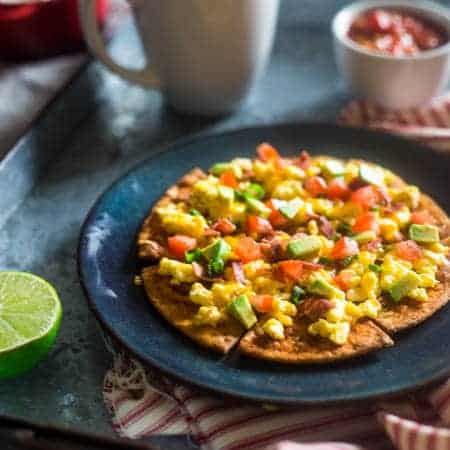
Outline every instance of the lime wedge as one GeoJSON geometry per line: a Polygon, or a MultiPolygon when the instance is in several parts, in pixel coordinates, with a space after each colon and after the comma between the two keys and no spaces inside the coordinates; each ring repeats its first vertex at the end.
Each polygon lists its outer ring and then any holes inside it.
{"type": "Polygon", "coordinates": [[[47,355],[55,340],[59,330],[62,314],[62,307],[56,291],[49,283],[37,276],[28,273],[18,272],[0,272],[0,379],[10,378],[28,371],[47,355]]]}

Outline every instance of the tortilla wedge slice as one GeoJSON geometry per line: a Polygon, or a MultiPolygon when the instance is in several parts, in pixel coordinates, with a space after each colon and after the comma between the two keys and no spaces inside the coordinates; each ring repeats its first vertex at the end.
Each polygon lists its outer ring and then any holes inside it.
{"type": "MultiPolygon", "coordinates": [[[[417,325],[424,321],[447,303],[450,299],[450,267],[445,267],[438,273],[439,283],[436,288],[429,290],[429,296],[427,301],[421,302],[411,300],[407,300],[397,303],[387,298],[382,301],[383,309],[374,321],[389,333],[395,333],[400,331],[417,325]]],[[[450,235],[450,220],[442,209],[428,196],[422,194],[420,204],[420,208],[427,211],[432,214],[440,231],[441,240],[448,243],[450,235]]]]}
{"type": "Polygon", "coordinates": [[[238,349],[244,354],[251,357],[284,363],[295,364],[326,363],[350,358],[368,353],[374,350],[394,345],[392,339],[382,330],[370,320],[362,320],[354,325],[351,332],[347,343],[341,346],[336,345],[327,339],[320,338],[310,335],[307,331],[308,324],[303,317],[294,319],[294,325],[286,330],[286,339],[279,341],[275,341],[265,335],[258,325],[243,336],[239,343],[238,349]]]}
{"type": "Polygon", "coordinates": [[[142,272],[142,277],[145,289],[150,302],[168,322],[174,326],[190,338],[202,346],[224,354],[228,352],[234,347],[245,330],[236,320],[231,317],[215,327],[211,326],[197,326],[193,324],[193,319],[199,307],[190,302],[186,295],[181,294],[172,287],[169,282],[169,278],[158,275],[156,267],[147,267],[142,272]]]}

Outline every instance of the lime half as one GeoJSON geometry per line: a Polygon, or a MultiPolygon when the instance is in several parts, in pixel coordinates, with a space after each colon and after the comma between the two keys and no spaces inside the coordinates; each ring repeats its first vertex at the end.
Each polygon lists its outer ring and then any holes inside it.
{"type": "Polygon", "coordinates": [[[47,355],[55,340],[59,330],[62,314],[62,307],[56,290],[47,282],[41,278],[28,273],[18,272],[0,272],[0,379],[10,378],[28,371],[47,355]]]}

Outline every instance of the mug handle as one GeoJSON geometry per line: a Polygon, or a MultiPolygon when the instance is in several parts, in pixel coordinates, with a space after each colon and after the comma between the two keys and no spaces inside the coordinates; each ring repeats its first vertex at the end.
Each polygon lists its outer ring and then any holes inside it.
{"type": "Polygon", "coordinates": [[[96,0],[80,0],[79,5],[79,15],[85,38],[89,48],[96,57],[113,72],[130,81],[147,87],[159,90],[161,86],[160,80],[151,68],[147,66],[142,69],[128,69],[116,63],[109,55],[104,43],[103,38],[99,30],[96,15],[96,0]]]}

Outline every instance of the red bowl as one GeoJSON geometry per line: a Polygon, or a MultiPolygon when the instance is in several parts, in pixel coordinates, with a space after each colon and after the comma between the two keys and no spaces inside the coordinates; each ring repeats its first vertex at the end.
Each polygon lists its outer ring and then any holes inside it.
{"type": "MultiPolygon", "coordinates": [[[[43,58],[84,48],[84,42],[78,14],[78,0],[0,0],[0,59],[17,60],[43,58]]],[[[104,22],[109,6],[109,0],[97,0],[97,18],[101,26],[104,22]]]]}

